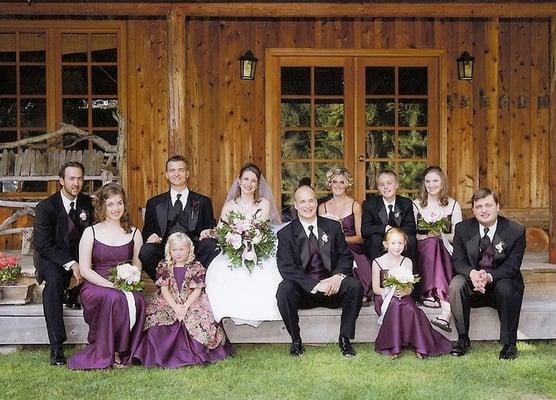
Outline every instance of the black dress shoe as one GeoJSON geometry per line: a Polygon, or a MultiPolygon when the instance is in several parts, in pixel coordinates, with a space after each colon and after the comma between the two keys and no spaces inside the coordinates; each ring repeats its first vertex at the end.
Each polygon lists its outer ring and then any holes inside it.
{"type": "Polygon", "coordinates": [[[517,349],[515,344],[508,344],[504,345],[500,352],[499,357],[499,359],[504,360],[512,360],[517,358],[517,349]]]}
{"type": "Polygon", "coordinates": [[[50,359],[50,365],[52,365],[61,366],[66,365],[67,362],[62,349],[58,350],[51,350],[50,359]]]}
{"type": "Polygon", "coordinates": [[[339,339],[339,345],[341,352],[342,356],[349,358],[355,357],[356,354],[350,342],[349,338],[348,338],[344,336],[340,336],[339,339]]]}
{"type": "Polygon", "coordinates": [[[290,356],[294,357],[298,357],[302,354],[304,353],[304,349],[301,340],[295,340],[297,341],[293,341],[290,348],[290,356]]]}
{"type": "Polygon", "coordinates": [[[458,357],[464,355],[470,350],[471,346],[470,340],[468,338],[464,339],[459,339],[455,345],[454,345],[452,350],[450,353],[454,356],[458,357]]]}
{"type": "Polygon", "coordinates": [[[81,309],[81,305],[79,300],[80,286],[76,286],[76,287],[66,289],[64,293],[64,302],[68,308],[73,309],[77,309],[77,310],[81,309]]]}

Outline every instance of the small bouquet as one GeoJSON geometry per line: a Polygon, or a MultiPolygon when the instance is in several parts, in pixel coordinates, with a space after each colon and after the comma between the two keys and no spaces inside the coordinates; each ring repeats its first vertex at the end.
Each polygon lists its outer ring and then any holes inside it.
{"type": "Polygon", "coordinates": [[[139,268],[129,263],[122,263],[113,267],[110,271],[110,280],[114,285],[118,289],[129,292],[139,291],[143,291],[144,287],[144,284],[141,280],[141,273],[139,268]]]}
{"type": "Polygon", "coordinates": [[[220,226],[216,228],[217,239],[221,248],[230,260],[231,266],[236,268],[245,267],[251,272],[258,265],[272,255],[274,250],[276,239],[271,229],[270,221],[258,219],[258,212],[253,217],[248,218],[242,213],[234,211],[230,211],[227,216],[227,222],[224,221],[220,226]]]}
{"type": "Polygon", "coordinates": [[[413,275],[413,273],[404,268],[399,268],[399,267],[388,271],[383,283],[385,287],[394,287],[394,288],[404,292],[409,293],[412,291],[415,284],[420,281],[420,277],[417,275],[413,275]]]}
{"type": "Polygon", "coordinates": [[[22,273],[20,264],[19,263],[20,259],[16,256],[9,256],[5,254],[0,253],[0,285],[15,285],[22,273]]]}
{"type": "Polygon", "coordinates": [[[428,222],[421,218],[418,219],[417,226],[417,231],[431,232],[434,234],[438,235],[442,233],[448,233],[450,230],[450,222],[446,218],[442,218],[436,221],[432,222],[428,222]]]}

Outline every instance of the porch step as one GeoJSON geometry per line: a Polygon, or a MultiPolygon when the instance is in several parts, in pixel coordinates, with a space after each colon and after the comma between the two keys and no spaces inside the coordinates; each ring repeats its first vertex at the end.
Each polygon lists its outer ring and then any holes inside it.
{"type": "MultiPolygon", "coordinates": [[[[0,345],[43,344],[48,344],[47,336],[41,304],[30,304],[22,306],[0,306],[0,345]]],[[[536,297],[526,296],[522,309],[518,339],[556,339],[556,297],[536,297]]],[[[340,309],[317,308],[300,312],[300,323],[303,340],[307,343],[325,343],[337,341],[339,331],[340,309]]],[[[231,320],[225,319],[224,326],[232,343],[288,343],[290,339],[282,321],[264,322],[257,328],[245,325],[236,326],[231,320]]],[[[499,336],[499,325],[496,311],[490,308],[472,309],[470,336],[472,340],[497,340],[499,336]]],[[[88,327],[83,320],[82,311],[64,309],[68,343],[79,344],[87,342],[88,327]]],[[[356,342],[373,342],[378,332],[377,318],[373,307],[363,307],[357,322],[356,342]]],[[[438,314],[438,310],[423,309],[430,318],[438,314]]],[[[446,335],[452,340],[457,340],[455,331],[446,335]]],[[[552,292],[556,292],[556,287],[552,285],[552,292]]]]}

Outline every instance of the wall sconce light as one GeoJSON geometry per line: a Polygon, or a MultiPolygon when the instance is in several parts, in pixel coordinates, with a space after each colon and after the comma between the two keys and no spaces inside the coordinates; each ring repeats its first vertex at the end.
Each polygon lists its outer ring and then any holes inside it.
{"type": "Polygon", "coordinates": [[[472,80],[473,74],[473,63],[476,57],[472,57],[466,50],[460,56],[460,57],[456,59],[458,71],[458,80],[472,80]]]}
{"type": "Polygon", "coordinates": [[[258,60],[250,50],[243,55],[239,58],[240,64],[240,78],[243,80],[254,80],[255,74],[256,64],[258,60]]]}

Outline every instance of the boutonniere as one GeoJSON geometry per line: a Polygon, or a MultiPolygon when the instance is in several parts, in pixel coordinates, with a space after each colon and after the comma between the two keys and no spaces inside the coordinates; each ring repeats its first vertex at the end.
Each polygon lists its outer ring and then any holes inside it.
{"type": "Polygon", "coordinates": [[[88,215],[86,211],[84,210],[83,209],[79,215],[80,220],[84,222],[88,219],[88,215]]]}
{"type": "Polygon", "coordinates": [[[324,232],[321,236],[321,240],[323,243],[327,243],[328,241],[328,235],[325,233],[324,232]]]}
{"type": "Polygon", "coordinates": [[[499,243],[495,245],[495,250],[496,248],[497,253],[503,253],[505,244],[502,240],[500,243],[499,241],[499,243]]]}
{"type": "Polygon", "coordinates": [[[401,213],[399,210],[395,210],[394,215],[394,216],[396,219],[399,218],[399,217],[401,213]]]}

